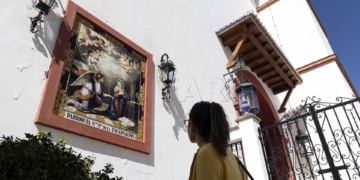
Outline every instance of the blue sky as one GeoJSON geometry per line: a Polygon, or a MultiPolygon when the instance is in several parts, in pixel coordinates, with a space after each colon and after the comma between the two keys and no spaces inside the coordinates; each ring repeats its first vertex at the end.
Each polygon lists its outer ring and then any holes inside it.
{"type": "MultiPolygon", "coordinates": [[[[338,57],[345,69],[352,82],[355,87],[356,91],[360,94],[360,9],[360,0],[343,1],[339,0],[310,0],[315,10],[327,33],[329,41],[335,54],[337,54],[338,57]]],[[[336,87],[336,84],[333,85],[336,87]]]]}

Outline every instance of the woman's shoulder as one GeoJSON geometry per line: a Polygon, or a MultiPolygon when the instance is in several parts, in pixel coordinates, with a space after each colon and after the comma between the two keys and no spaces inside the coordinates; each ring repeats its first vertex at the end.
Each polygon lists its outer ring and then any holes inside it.
{"type": "Polygon", "coordinates": [[[208,143],[204,145],[200,148],[199,148],[198,152],[198,156],[218,156],[218,154],[216,150],[211,143],[208,143]]]}

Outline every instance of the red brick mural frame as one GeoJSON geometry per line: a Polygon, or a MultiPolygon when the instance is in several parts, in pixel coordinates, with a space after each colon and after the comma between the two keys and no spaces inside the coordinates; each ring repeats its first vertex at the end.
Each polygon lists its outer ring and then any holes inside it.
{"type": "Polygon", "coordinates": [[[74,3],[69,1],[65,15],[61,24],[52,59],[48,75],[37,114],[35,119],[35,123],[47,126],[90,138],[137,151],[148,154],[151,154],[151,142],[152,106],[152,82],[153,66],[152,55],[133,42],[122,35],[74,3]],[[65,118],[54,113],[54,109],[56,105],[57,97],[64,67],[68,66],[64,63],[67,58],[68,50],[71,45],[70,40],[76,16],[80,16],[100,28],[113,38],[131,48],[137,54],[144,57],[145,62],[141,69],[144,73],[144,91],[142,99],[143,104],[142,117],[139,121],[142,121],[142,140],[135,140],[109,132],[77,122],[65,118]]]}

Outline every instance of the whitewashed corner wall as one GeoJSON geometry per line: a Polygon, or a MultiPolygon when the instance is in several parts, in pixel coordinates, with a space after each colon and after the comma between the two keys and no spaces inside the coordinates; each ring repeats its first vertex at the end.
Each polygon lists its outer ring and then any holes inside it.
{"type": "Polygon", "coordinates": [[[304,81],[304,83],[295,88],[287,105],[287,109],[292,109],[302,104],[300,100],[305,100],[307,96],[311,97],[316,96],[317,98],[321,98],[321,101],[326,102],[336,102],[336,97],[346,97],[351,98],[354,93],[350,87],[342,73],[335,62],[330,63],[313,70],[306,72],[301,75],[304,81]]]}
{"type": "Polygon", "coordinates": [[[42,92],[63,13],[66,8],[66,0],[59,1],[58,5],[45,19],[43,30],[36,34],[30,33],[30,21],[28,16],[33,16],[37,14],[31,7],[31,1],[3,1],[0,10],[0,52],[2,56],[3,69],[0,73],[3,80],[2,92],[0,96],[0,107],[3,113],[0,122],[0,133],[6,135],[11,135],[24,138],[24,133],[35,133],[41,130],[50,131],[54,136],[54,141],[65,136],[68,145],[73,147],[75,151],[84,155],[89,155],[97,158],[94,170],[98,170],[108,163],[114,164],[115,170],[115,175],[123,176],[125,180],[153,179],[176,180],[188,178],[192,157],[198,146],[189,142],[183,122],[193,103],[199,100],[215,100],[221,103],[225,109],[230,123],[234,123],[235,115],[233,105],[226,97],[225,89],[220,95],[215,88],[223,88],[222,75],[226,73],[225,65],[231,53],[224,48],[214,32],[218,29],[240,17],[248,11],[255,8],[250,1],[238,1],[234,0],[220,1],[213,0],[209,1],[175,2],[164,1],[98,1],[76,0],[74,2],[152,54],[154,62],[154,81],[152,153],[147,155],[87,138],[42,126],[33,124],[42,92]],[[157,66],[163,53],[167,53],[178,68],[175,90],[172,94],[172,102],[167,105],[163,104],[161,98],[161,84],[158,78],[157,66]],[[183,97],[192,93],[194,97],[183,97]]]}
{"type": "Polygon", "coordinates": [[[329,43],[316,18],[309,6],[306,0],[283,1],[279,1],[259,13],[260,18],[268,30],[295,68],[298,68],[305,65],[330,55],[334,54],[329,43]]]}
{"type": "MultiPolygon", "coordinates": [[[[179,2],[162,0],[154,1],[135,1],[115,0],[101,1],[75,0],[74,2],[152,54],[154,62],[153,84],[154,88],[153,105],[152,153],[148,155],[39,125],[33,123],[36,114],[57,35],[67,0],[58,1],[58,6],[46,17],[43,26],[43,31],[37,34],[30,33],[30,21],[28,17],[37,14],[29,7],[32,2],[18,1],[3,1],[0,10],[0,52],[2,56],[3,69],[0,74],[3,80],[1,88],[0,105],[2,111],[0,123],[0,130],[1,134],[24,137],[24,133],[35,133],[40,130],[52,131],[55,140],[62,137],[66,138],[68,145],[84,155],[91,155],[97,158],[94,170],[98,170],[108,163],[114,164],[116,175],[123,176],[125,180],[151,179],[162,180],[177,180],[188,178],[191,161],[197,146],[189,143],[186,130],[183,124],[192,105],[198,100],[212,100],[222,103],[231,125],[235,125],[235,113],[232,102],[227,99],[226,91],[223,87],[222,75],[226,73],[225,65],[231,53],[227,47],[223,47],[215,32],[224,26],[244,15],[248,11],[255,11],[254,0],[233,0],[183,1],[179,2]],[[161,98],[161,91],[162,85],[158,78],[157,66],[163,53],[168,53],[171,59],[177,66],[177,79],[170,104],[163,104],[161,98]]],[[[296,68],[331,54],[332,50],[314,18],[305,1],[297,1],[280,1],[260,13],[260,18],[276,41],[280,42],[286,54],[296,68]],[[274,27],[274,20],[277,27],[277,33],[274,27]],[[277,37],[278,32],[280,41],[277,37]]],[[[305,83],[295,89],[290,102],[292,104],[303,98],[304,94],[321,93],[321,90],[315,91],[314,86],[319,87],[316,80],[313,76],[321,78],[323,71],[314,70],[302,75],[305,83]]],[[[331,88],[330,80],[341,84],[342,89],[327,91],[328,97],[332,96],[332,92],[346,92],[350,89],[345,82],[335,64],[325,65],[323,70],[329,70],[335,72],[332,76],[320,81],[322,89],[331,88]]],[[[280,105],[282,98],[271,96],[272,101],[276,108],[280,105]]],[[[271,90],[264,84],[266,91],[271,95],[271,90]]]]}

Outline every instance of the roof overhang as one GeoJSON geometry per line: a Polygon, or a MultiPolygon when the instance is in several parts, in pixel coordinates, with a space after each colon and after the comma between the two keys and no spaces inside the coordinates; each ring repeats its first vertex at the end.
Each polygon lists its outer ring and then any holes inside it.
{"type": "Polygon", "coordinates": [[[285,91],[293,89],[297,85],[302,83],[302,79],[295,69],[291,64],[256,16],[252,13],[248,13],[248,14],[224,27],[217,32],[218,37],[221,39],[224,46],[228,46],[233,52],[233,53],[226,67],[229,69],[235,66],[237,62],[236,57],[240,52],[243,56],[245,65],[249,67],[263,82],[267,84],[274,94],[278,94],[285,91]]]}

